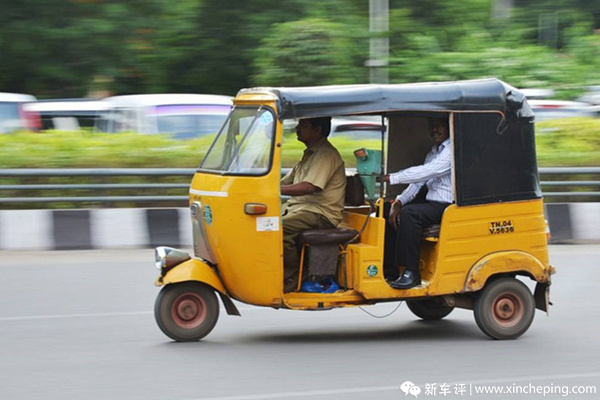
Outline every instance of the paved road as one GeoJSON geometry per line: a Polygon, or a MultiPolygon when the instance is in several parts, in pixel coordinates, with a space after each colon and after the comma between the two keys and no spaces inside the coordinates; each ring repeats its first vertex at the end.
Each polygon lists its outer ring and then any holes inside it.
{"type": "MultiPolygon", "coordinates": [[[[600,246],[553,246],[550,259],[557,268],[551,295],[554,305],[549,316],[538,311],[531,329],[516,341],[492,341],[479,331],[469,310],[455,310],[446,320],[430,323],[417,320],[404,305],[388,318],[374,318],[359,308],[317,312],[293,312],[240,305],[242,317],[230,317],[223,313],[214,331],[201,343],[173,343],[157,329],[151,310],[158,289],[151,284],[155,276],[152,250],[17,253],[0,251],[0,272],[4,283],[0,293],[0,399],[114,399],[239,400],[272,399],[460,399],[598,399],[600,394],[590,395],[567,393],[562,390],[587,390],[586,385],[600,391],[600,304],[595,296],[600,290],[600,246]],[[510,393],[505,395],[475,394],[485,386],[510,393]],[[406,395],[400,385],[409,380],[418,388],[406,395]],[[538,391],[538,395],[515,394],[538,391]],[[543,396],[543,390],[555,392],[543,396]]],[[[367,307],[363,310],[381,316],[395,310],[397,303],[367,307]]]]}

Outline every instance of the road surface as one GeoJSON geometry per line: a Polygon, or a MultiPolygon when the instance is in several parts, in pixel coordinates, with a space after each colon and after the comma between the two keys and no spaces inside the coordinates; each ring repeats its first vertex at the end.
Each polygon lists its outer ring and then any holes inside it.
{"type": "Polygon", "coordinates": [[[151,284],[156,275],[152,250],[118,251],[22,252],[0,252],[0,272],[4,282],[0,295],[0,399],[42,399],[245,400],[268,399],[560,399],[600,399],[600,304],[595,295],[600,292],[600,246],[551,246],[551,262],[557,269],[551,290],[553,305],[548,316],[538,310],[531,328],[515,341],[490,341],[477,327],[470,310],[456,310],[443,321],[425,322],[414,317],[404,304],[390,303],[366,307],[317,312],[277,310],[239,305],[242,317],[231,317],[222,312],[216,327],[201,343],[174,343],[161,333],[151,312],[158,289],[151,284]],[[505,394],[479,393],[488,390],[505,394]]]}

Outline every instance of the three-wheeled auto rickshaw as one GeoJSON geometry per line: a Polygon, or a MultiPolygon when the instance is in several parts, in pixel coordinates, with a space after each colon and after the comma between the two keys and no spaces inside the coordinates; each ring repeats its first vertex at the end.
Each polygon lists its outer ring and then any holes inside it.
{"type": "Polygon", "coordinates": [[[174,248],[160,247],[156,249],[156,262],[160,272],[155,284],[162,287],[155,304],[156,321],[164,334],[177,341],[200,340],[214,328],[219,315],[218,294],[228,315],[240,315],[232,299],[253,305],[296,310],[318,310],[404,300],[415,315],[426,320],[442,319],[456,307],[474,310],[475,321],[484,333],[495,339],[513,339],[524,333],[532,322],[536,308],[547,312],[549,304],[549,287],[554,269],[549,263],[547,244],[548,232],[537,171],[533,115],[524,96],[516,89],[496,79],[457,82],[385,85],[357,85],[292,88],[254,88],[241,90],[234,99],[234,108],[194,175],[189,192],[189,203],[193,233],[193,256],[174,248]],[[448,117],[453,156],[452,173],[454,201],[444,212],[438,233],[423,238],[420,256],[421,285],[408,289],[393,289],[386,280],[383,263],[386,221],[383,214],[383,204],[397,193],[394,187],[381,187],[372,202],[345,207],[339,231],[354,231],[351,240],[341,234],[336,247],[335,279],[341,289],[331,293],[309,293],[298,290],[284,292],[280,181],[282,174],[283,120],[313,117],[375,115],[382,117],[381,163],[379,169],[371,174],[384,174],[422,163],[431,145],[427,132],[427,117],[448,117]],[[528,277],[536,283],[534,293],[521,281],[528,277]]]}

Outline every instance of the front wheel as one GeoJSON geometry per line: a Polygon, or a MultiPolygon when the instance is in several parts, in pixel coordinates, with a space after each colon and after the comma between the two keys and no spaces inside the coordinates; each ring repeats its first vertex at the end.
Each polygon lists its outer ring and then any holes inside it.
{"type": "Polygon", "coordinates": [[[170,284],[162,288],[155,302],[154,312],[156,321],[160,329],[169,337],[176,341],[198,341],[211,332],[217,321],[219,314],[219,306],[217,298],[213,290],[207,286],[198,282],[183,282],[185,283],[170,284]]]}
{"type": "Polygon", "coordinates": [[[453,311],[454,307],[447,305],[442,298],[430,298],[432,299],[420,300],[406,300],[406,303],[411,312],[418,317],[424,320],[439,320],[445,317],[453,311]]]}
{"type": "Polygon", "coordinates": [[[514,278],[503,278],[492,282],[479,293],[474,302],[474,316],[477,324],[484,333],[494,339],[514,339],[522,335],[530,326],[533,320],[535,311],[535,304],[533,296],[525,284],[514,278]]]}

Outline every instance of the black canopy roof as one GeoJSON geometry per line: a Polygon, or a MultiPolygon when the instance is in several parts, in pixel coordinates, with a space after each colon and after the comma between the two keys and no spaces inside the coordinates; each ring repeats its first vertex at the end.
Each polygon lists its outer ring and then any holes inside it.
{"type": "Polygon", "coordinates": [[[242,90],[237,94],[270,93],[278,98],[278,106],[281,119],[301,118],[325,116],[336,116],[354,114],[375,114],[399,111],[427,111],[431,112],[448,111],[498,111],[504,113],[507,119],[520,118],[533,119],[533,114],[521,92],[498,79],[483,79],[477,80],[433,83],[348,85],[308,87],[252,88],[242,90]]]}

